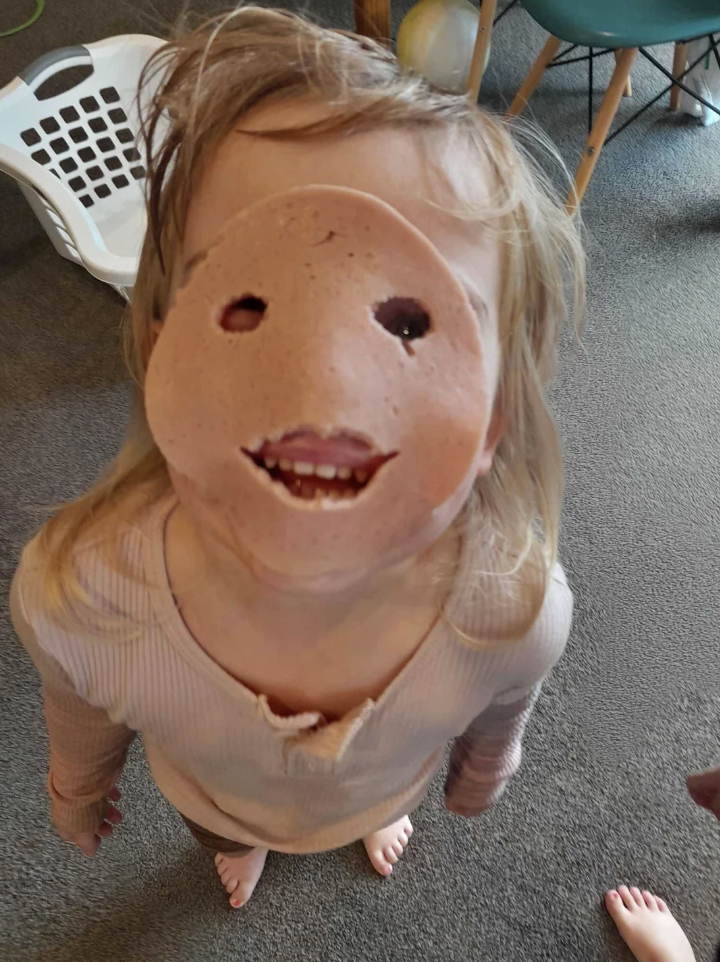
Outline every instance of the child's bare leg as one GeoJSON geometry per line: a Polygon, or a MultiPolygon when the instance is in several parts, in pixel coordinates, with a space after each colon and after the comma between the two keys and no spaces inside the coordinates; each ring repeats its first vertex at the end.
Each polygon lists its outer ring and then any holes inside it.
{"type": "Polygon", "coordinates": [[[618,890],[612,890],[606,893],[605,904],[625,942],[639,962],[695,962],[695,955],[685,934],[663,900],[646,891],[641,892],[636,886],[630,889],[621,885],[618,890]]]}
{"type": "Polygon", "coordinates": [[[240,854],[230,854],[218,852],[215,857],[215,865],[222,882],[230,896],[230,903],[233,908],[239,908],[246,904],[251,897],[264,868],[268,850],[261,848],[254,848],[247,852],[240,854]]]}
{"type": "Polygon", "coordinates": [[[385,828],[366,836],[363,840],[366,850],[375,869],[382,875],[390,875],[399,858],[407,845],[413,830],[409,817],[405,816],[396,822],[385,828]]]}

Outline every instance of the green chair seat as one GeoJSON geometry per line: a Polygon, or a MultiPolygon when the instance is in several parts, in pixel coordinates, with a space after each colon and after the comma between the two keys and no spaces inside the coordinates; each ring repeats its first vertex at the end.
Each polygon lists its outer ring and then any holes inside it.
{"type": "Polygon", "coordinates": [[[704,36],[720,31],[720,0],[522,0],[522,6],[548,32],[566,42],[589,47],[622,48],[653,45],[704,36]]]}

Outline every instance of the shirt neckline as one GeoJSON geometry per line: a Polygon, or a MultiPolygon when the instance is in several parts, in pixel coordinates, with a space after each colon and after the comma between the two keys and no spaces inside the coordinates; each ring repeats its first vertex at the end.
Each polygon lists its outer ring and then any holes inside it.
{"type": "MultiPolygon", "coordinates": [[[[420,664],[448,633],[441,612],[410,659],[376,699],[367,699],[347,711],[340,719],[327,723],[321,711],[303,712],[288,716],[276,715],[269,706],[266,693],[257,694],[217,663],[202,647],[188,628],[177,605],[170,583],[165,551],[166,525],[178,502],[175,492],[171,492],[160,500],[150,522],[149,536],[145,543],[145,569],[149,574],[153,604],[164,632],[175,648],[209,679],[235,698],[240,698],[273,728],[290,734],[300,729],[356,725],[359,718],[380,711],[391,698],[393,693],[415,672],[420,664]]],[[[467,568],[467,550],[470,539],[461,538],[457,572],[444,606],[444,612],[453,612],[461,596],[467,568]]]]}

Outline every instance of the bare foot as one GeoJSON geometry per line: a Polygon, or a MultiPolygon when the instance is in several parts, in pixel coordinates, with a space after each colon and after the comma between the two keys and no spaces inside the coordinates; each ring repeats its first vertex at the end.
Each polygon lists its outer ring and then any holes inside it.
{"type": "Polygon", "coordinates": [[[618,890],[612,890],[606,893],[605,904],[625,942],[639,962],[695,962],[695,955],[685,934],[663,900],[646,891],[641,892],[635,887],[620,886],[618,890]]]}
{"type": "Polygon", "coordinates": [[[218,852],[215,857],[215,865],[222,882],[230,896],[230,903],[233,908],[239,908],[245,905],[250,898],[261,876],[268,853],[268,849],[255,848],[243,855],[231,855],[218,852]]]}
{"type": "Polygon", "coordinates": [[[398,861],[408,843],[413,830],[409,817],[405,816],[384,829],[370,834],[363,839],[366,850],[373,865],[380,874],[386,876],[392,873],[394,864],[398,861]]]}

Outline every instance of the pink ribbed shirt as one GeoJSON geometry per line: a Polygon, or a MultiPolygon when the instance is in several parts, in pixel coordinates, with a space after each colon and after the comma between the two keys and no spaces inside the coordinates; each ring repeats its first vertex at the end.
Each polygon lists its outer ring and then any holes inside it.
{"type": "Polygon", "coordinates": [[[282,718],[271,711],[266,696],[256,695],[212,660],[189,633],[175,604],[164,561],[164,526],[176,501],[168,495],[148,510],[121,537],[126,571],[114,570],[96,542],[77,551],[78,573],[93,602],[71,625],[58,626],[45,609],[42,585],[42,562],[36,540],[26,548],[10,592],[14,627],[41,673],[51,753],[48,783],[55,825],[75,831],[96,829],[108,790],[120,775],[129,743],[140,731],[154,777],[161,791],[180,812],[219,836],[288,853],[314,852],[345,845],[413,810],[443,763],[447,743],[453,741],[446,795],[448,808],[472,816],[491,806],[520,764],[522,734],[543,679],[562,653],[571,627],[572,597],[561,568],[556,565],[541,614],[523,640],[493,644],[485,628],[493,598],[469,602],[473,564],[465,549],[445,613],[471,636],[488,640],[480,647],[469,645],[441,618],[407,664],[376,701],[368,699],[339,720],[328,723],[317,711],[282,718]]]}

